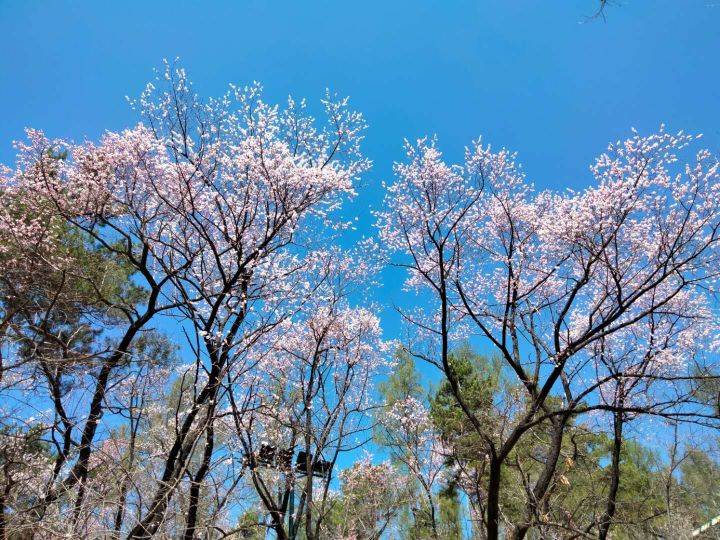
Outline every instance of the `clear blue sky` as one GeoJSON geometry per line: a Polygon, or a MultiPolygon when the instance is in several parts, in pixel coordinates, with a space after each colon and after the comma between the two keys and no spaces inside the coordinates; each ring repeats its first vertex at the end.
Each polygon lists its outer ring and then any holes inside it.
{"type": "MultiPolygon", "coordinates": [[[[380,199],[380,181],[390,179],[392,161],[402,156],[401,140],[436,133],[448,157],[460,158],[463,146],[481,133],[488,142],[517,150],[530,178],[540,187],[581,187],[589,181],[587,166],[609,141],[625,135],[631,126],[650,131],[664,121],[670,129],[705,133],[707,146],[720,151],[720,0],[622,0],[607,9],[607,20],[584,21],[597,5],[595,0],[362,1],[170,2],[53,2],[0,0],[0,162],[13,161],[12,143],[27,125],[44,129],[51,137],[94,138],[107,129],[119,129],[138,120],[123,97],[137,95],[163,58],[180,57],[201,94],[219,95],[229,83],[263,82],[270,100],[283,100],[287,94],[319,99],[326,87],[351,96],[370,124],[365,151],[376,162],[354,211],[360,213],[380,199]]],[[[388,286],[379,300],[386,304],[397,288],[388,286]]],[[[397,328],[390,315],[390,335],[397,328]]]]}

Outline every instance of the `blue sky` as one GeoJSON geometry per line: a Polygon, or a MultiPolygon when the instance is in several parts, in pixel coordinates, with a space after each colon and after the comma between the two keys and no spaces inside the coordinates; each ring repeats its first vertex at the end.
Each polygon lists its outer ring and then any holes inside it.
{"type": "MultiPolygon", "coordinates": [[[[230,83],[262,82],[271,101],[283,100],[289,94],[319,100],[326,87],[350,96],[370,124],[365,149],[376,164],[367,177],[359,200],[350,209],[368,226],[371,222],[367,208],[381,199],[380,181],[391,179],[391,162],[402,157],[402,139],[436,133],[448,158],[460,158],[464,144],[481,134],[487,142],[517,150],[528,175],[539,187],[579,188],[589,183],[588,164],[611,141],[628,134],[631,126],[648,132],[664,121],[670,129],[704,133],[708,147],[720,151],[720,3],[709,0],[626,0],[607,9],[607,21],[585,19],[596,8],[596,0],[428,1],[296,2],[37,2],[0,0],[0,162],[13,161],[12,140],[20,138],[26,125],[43,129],[50,135],[81,140],[133,124],[137,119],[124,97],[137,95],[164,58],[180,57],[202,95],[218,95],[230,83]]],[[[398,297],[392,282],[376,299],[387,306],[398,297]]],[[[396,320],[386,312],[388,334],[396,334],[396,320]]]]}

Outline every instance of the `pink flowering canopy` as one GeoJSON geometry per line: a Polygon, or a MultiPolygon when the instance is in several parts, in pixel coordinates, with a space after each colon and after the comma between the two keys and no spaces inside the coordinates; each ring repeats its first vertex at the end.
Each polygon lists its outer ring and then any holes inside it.
{"type": "MultiPolygon", "coordinates": [[[[634,137],[611,145],[591,168],[595,184],[581,192],[536,192],[509,151],[495,151],[478,141],[467,149],[464,165],[446,165],[434,141],[422,140],[407,149],[408,161],[396,165],[396,181],[388,186],[384,210],[378,213],[379,234],[390,251],[404,254],[393,260],[408,270],[406,288],[447,294],[449,321],[458,326],[457,337],[479,336],[508,358],[513,368],[529,386],[538,385],[537,377],[523,367],[538,358],[539,366],[551,369],[579,355],[592,354],[590,346],[627,332],[640,332],[653,319],[654,344],[673,350],[653,355],[653,364],[678,362],[691,342],[696,349],[717,347],[717,318],[710,288],[717,285],[720,191],[718,163],[707,150],[698,150],[688,163],[679,164],[680,155],[687,155],[696,138],[680,133],[674,136],[662,130],[655,135],[634,137]]],[[[440,339],[439,319],[430,313],[420,320],[407,316],[427,333],[440,339]]]]}

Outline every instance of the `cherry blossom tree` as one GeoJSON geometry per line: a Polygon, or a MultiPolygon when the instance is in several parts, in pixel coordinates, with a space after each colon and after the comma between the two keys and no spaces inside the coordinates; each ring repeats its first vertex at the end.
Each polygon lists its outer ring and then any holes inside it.
{"type": "Polygon", "coordinates": [[[700,150],[688,164],[677,166],[679,156],[695,139],[685,134],[672,135],[662,130],[653,136],[635,136],[610,146],[591,169],[596,185],[578,193],[535,192],[508,150],[494,152],[479,141],[466,150],[465,165],[446,165],[434,141],[423,140],[408,148],[408,162],[396,165],[396,182],[388,187],[385,209],[378,215],[381,238],[390,250],[406,254],[397,264],[408,269],[407,289],[432,292],[435,301],[422,306],[426,314],[407,313],[405,318],[437,345],[437,356],[416,351],[412,352],[441,366],[455,397],[485,442],[490,460],[486,522],[489,538],[497,538],[500,530],[499,499],[502,464],[520,439],[542,416],[555,418],[561,434],[563,415],[546,407],[551,392],[567,393],[568,375],[590,355],[595,343],[645,322],[655,314],[671,308],[678,295],[689,295],[701,304],[712,305],[709,289],[715,285],[717,274],[719,203],[718,163],[708,151],[700,150]],[[495,349],[527,392],[518,421],[490,433],[463,403],[463,395],[447,358],[453,332],[466,336],[474,334],[495,349]]]}
{"type": "MultiPolygon", "coordinates": [[[[129,537],[150,537],[158,530],[174,492],[189,473],[190,477],[184,537],[195,537],[200,491],[217,453],[215,423],[228,392],[236,392],[257,363],[251,351],[268,343],[264,336],[285,323],[316,293],[306,275],[314,270],[312,245],[343,227],[334,217],[343,199],[352,196],[356,179],[370,164],[358,151],[364,125],[361,115],[348,109],[347,101],[327,96],[323,103],[328,122],[320,127],[305,110],[305,104],[289,100],[284,110],[261,101],[259,85],[231,89],[224,97],[204,103],[194,94],[183,70],[167,66],[159,79],[164,91],[150,84],[137,102],[146,123],[118,133],[106,133],[98,143],[75,144],[49,140],[39,131],[28,131],[29,142],[20,144],[17,169],[4,171],[3,198],[22,201],[22,212],[2,211],[4,283],[14,284],[13,270],[39,259],[54,276],[63,270],[63,260],[51,260],[45,253],[54,253],[54,227],[67,227],[81,235],[83,243],[127,270],[132,298],[108,298],[96,280],[85,279],[98,298],[98,309],[114,315],[112,335],[108,327],[97,335],[110,338],[110,345],[86,354],[86,385],[74,391],[73,408],[87,412],[69,419],[62,406],[55,406],[65,451],[58,452],[56,471],[37,513],[40,521],[45,508],[63,501],[74,491],[73,513],[76,524],[83,511],[94,453],[103,445],[96,440],[119,380],[125,377],[134,344],[147,331],[170,321],[185,334],[185,348],[192,355],[189,368],[181,374],[184,409],[174,416],[175,428],[151,498],[144,493],[141,515],[129,529],[129,537]],[[32,246],[34,258],[12,246],[32,246]],[[203,458],[194,466],[197,446],[203,458]],[[79,441],[71,434],[79,430],[79,441]]],[[[52,371],[46,376],[50,397],[61,376],[52,371]]],[[[16,315],[10,303],[3,302],[3,320],[9,321],[16,315]]],[[[83,272],[70,262],[77,275],[83,272]]]]}
{"type": "MultiPolygon", "coordinates": [[[[151,128],[147,134],[154,140],[164,140],[170,150],[162,155],[175,168],[171,181],[154,181],[153,193],[167,205],[174,220],[181,220],[169,236],[158,235],[155,240],[167,254],[168,268],[183,268],[174,280],[183,313],[192,323],[198,339],[194,346],[197,357],[203,359],[207,380],[197,392],[196,401],[184,421],[175,450],[171,453],[152,508],[133,534],[151,531],[164,508],[169,482],[183,470],[183,445],[191,444],[193,423],[204,408],[206,457],[212,455],[214,442],[209,429],[225,375],[237,378],[254,365],[247,362],[247,353],[265,334],[288,317],[313,293],[304,276],[311,268],[306,256],[311,239],[307,227],[325,227],[344,196],[353,195],[353,182],[369,163],[359,155],[358,146],[363,126],[362,117],[346,109],[347,100],[324,102],[330,125],[320,130],[292,99],[284,112],[261,101],[259,86],[232,90],[221,100],[203,106],[193,94],[183,72],[165,71],[170,90],[155,96],[156,89],[150,86],[139,102],[151,128]]],[[[187,536],[192,534],[196,503],[191,498],[187,536]]],[[[196,493],[208,467],[199,468],[194,482],[196,493]]]]}
{"type": "Polygon", "coordinates": [[[367,309],[351,307],[348,296],[365,280],[372,269],[351,255],[332,250],[315,253],[316,265],[314,289],[316,293],[293,317],[277,327],[275,334],[265,348],[259,349],[258,368],[249,384],[258,389],[249,413],[243,413],[232,398],[233,416],[250,471],[252,482],[279,538],[295,538],[300,529],[307,538],[322,538],[323,523],[331,509],[330,487],[337,462],[342,455],[363,445],[369,439],[372,422],[371,412],[376,406],[373,393],[374,381],[388,367],[389,345],[383,342],[378,317],[367,309]],[[275,463],[263,462],[262,455],[269,447],[279,453],[275,463]],[[293,509],[295,489],[299,489],[297,505],[293,509]]]}

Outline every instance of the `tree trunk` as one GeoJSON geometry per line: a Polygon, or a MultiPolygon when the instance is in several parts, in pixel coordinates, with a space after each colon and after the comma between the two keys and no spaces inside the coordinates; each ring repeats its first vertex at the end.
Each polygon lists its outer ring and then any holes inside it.
{"type": "Polygon", "coordinates": [[[127,494],[130,487],[132,471],[135,463],[135,447],[137,434],[137,430],[139,426],[140,416],[134,422],[131,411],[129,451],[127,471],[121,485],[120,490],[118,505],[114,521],[114,525],[115,537],[120,539],[122,526],[125,515],[125,509],[127,498],[127,494]]]}
{"type": "Polygon", "coordinates": [[[523,540],[531,526],[533,517],[538,511],[537,505],[543,498],[546,494],[552,483],[562,447],[563,435],[570,415],[566,415],[556,420],[553,426],[553,430],[551,444],[548,455],[546,458],[543,470],[535,484],[532,494],[528,499],[526,506],[526,513],[525,522],[516,525],[512,535],[513,540],[523,540]]]}
{"type": "Polygon", "coordinates": [[[614,434],[612,451],[611,478],[610,487],[607,499],[605,512],[601,519],[599,526],[599,532],[598,536],[599,540],[606,540],[611,523],[616,510],[617,494],[619,489],[620,473],[620,464],[622,441],[623,417],[622,412],[616,412],[614,418],[614,434]]]}
{"type": "MultiPolygon", "coordinates": [[[[165,512],[176,487],[176,481],[186,465],[191,453],[193,441],[187,440],[190,434],[196,418],[207,402],[215,403],[217,396],[221,366],[215,365],[211,371],[208,382],[198,395],[193,406],[186,417],[167,456],[162,476],[147,514],[129,533],[127,539],[146,539],[154,536],[161,524],[165,512]]],[[[213,418],[208,418],[206,422],[212,422],[213,418]]]]}
{"type": "Polygon", "coordinates": [[[147,539],[152,538],[160,526],[164,515],[173,493],[178,475],[184,467],[192,446],[187,439],[198,412],[207,399],[208,394],[201,392],[195,406],[188,414],[168,454],[160,482],[147,514],[128,534],[128,539],[147,539]]]}
{"type": "MultiPolygon", "coordinates": [[[[92,448],[98,425],[104,413],[104,402],[109,379],[116,366],[125,358],[135,337],[157,312],[156,306],[160,290],[155,287],[149,297],[145,313],[129,326],[112,355],[103,364],[97,379],[86,422],[82,434],[76,463],[63,482],[63,488],[68,490],[76,485],[80,487],[74,504],[76,516],[83,504],[84,494],[84,484],[87,479],[92,448]]],[[[44,515],[46,508],[58,498],[58,490],[51,489],[44,498],[37,511],[39,516],[44,515]]]]}
{"type": "Polygon", "coordinates": [[[184,540],[193,540],[195,536],[199,503],[200,488],[206,475],[209,470],[214,444],[213,412],[212,407],[208,414],[208,424],[206,432],[206,438],[201,466],[192,480],[190,489],[188,510],[186,524],[186,528],[184,534],[184,540]]]}
{"type": "Polygon", "coordinates": [[[488,487],[487,502],[487,536],[488,540],[498,540],[499,536],[499,504],[501,472],[502,463],[498,457],[494,455],[491,455],[488,487]]]}

